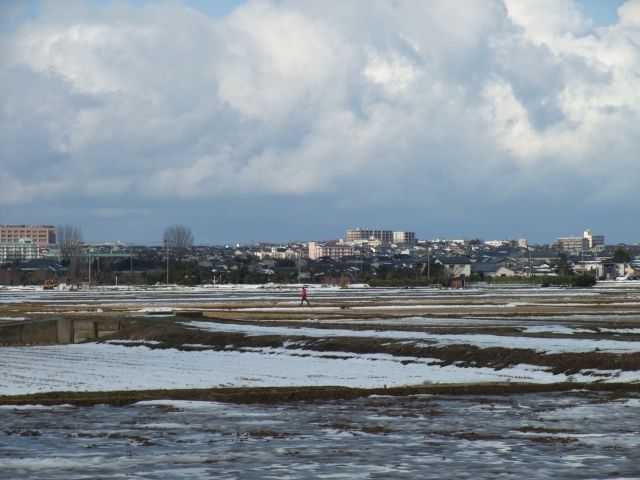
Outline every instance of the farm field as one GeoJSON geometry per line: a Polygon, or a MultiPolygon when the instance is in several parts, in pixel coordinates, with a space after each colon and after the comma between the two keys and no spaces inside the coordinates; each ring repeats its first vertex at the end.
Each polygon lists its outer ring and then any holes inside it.
{"type": "Polygon", "coordinates": [[[591,478],[639,476],[637,447],[640,443],[640,289],[612,284],[589,289],[483,288],[459,290],[346,288],[310,288],[311,307],[299,307],[298,289],[281,287],[104,288],[73,292],[21,288],[0,290],[0,326],[63,319],[121,322],[123,329],[93,340],[72,344],[5,345],[1,347],[0,410],[1,478],[115,478],[133,470],[138,478],[307,478],[424,478],[425,467],[437,479],[457,471],[464,476],[551,478],[587,475],[591,478]]]}
{"type": "Polygon", "coordinates": [[[121,331],[96,341],[75,344],[3,346],[2,351],[4,376],[0,380],[0,393],[10,395],[63,391],[151,390],[196,388],[337,386],[363,388],[399,387],[409,385],[503,382],[526,383],[640,383],[640,289],[608,287],[587,289],[543,289],[535,288],[443,290],[433,289],[311,288],[312,307],[299,307],[295,288],[194,288],[98,289],[76,292],[17,289],[0,292],[0,316],[5,324],[60,318],[119,319],[126,325],[121,331]]]}
{"type": "Polygon", "coordinates": [[[53,406],[0,406],[0,461],[3,465],[0,478],[58,479],[79,478],[122,478],[128,475],[145,479],[242,478],[346,478],[416,479],[427,478],[638,478],[640,461],[640,436],[637,425],[640,398],[636,392],[623,395],[576,391],[569,393],[542,394],[439,396],[425,395],[394,397],[373,396],[351,400],[253,405],[184,401],[148,401],[120,407],[101,405],[89,407],[53,406]]]}

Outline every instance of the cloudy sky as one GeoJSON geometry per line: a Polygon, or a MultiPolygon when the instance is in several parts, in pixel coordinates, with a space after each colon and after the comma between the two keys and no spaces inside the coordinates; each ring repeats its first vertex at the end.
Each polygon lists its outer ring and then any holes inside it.
{"type": "Polygon", "coordinates": [[[71,223],[81,226],[90,241],[160,242],[165,226],[180,222],[191,227],[198,242],[212,243],[342,238],[346,228],[360,226],[416,231],[420,238],[526,238],[545,244],[558,235],[580,234],[585,227],[606,235],[608,242],[640,242],[640,0],[390,0],[110,1],[0,1],[0,223],[71,223]]]}

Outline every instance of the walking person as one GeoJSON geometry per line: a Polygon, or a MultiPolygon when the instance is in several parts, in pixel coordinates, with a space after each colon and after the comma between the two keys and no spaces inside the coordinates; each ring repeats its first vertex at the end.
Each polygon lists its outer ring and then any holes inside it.
{"type": "Polygon", "coordinates": [[[301,295],[301,299],[300,306],[304,306],[303,305],[306,300],[308,306],[310,307],[310,305],[309,301],[307,297],[307,291],[305,287],[302,287],[301,295]]]}

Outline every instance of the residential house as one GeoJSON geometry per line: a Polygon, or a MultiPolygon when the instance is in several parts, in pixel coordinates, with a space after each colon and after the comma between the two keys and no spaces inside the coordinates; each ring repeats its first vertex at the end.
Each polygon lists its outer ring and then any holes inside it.
{"type": "Polygon", "coordinates": [[[469,277],[471,274],[471,263],[469,258],[461,256],[442,256],[436,258],[435,262],[443,266],[445,273],[448,278],[469,277]]]}
{"type": "Polygon", "coordinates": [[[515,271],[503,265],[491,263],[476,263],[471,265],[471,272],[477,274],[483,279],[497,277],[510,277],[515,275],[515,271]]]}

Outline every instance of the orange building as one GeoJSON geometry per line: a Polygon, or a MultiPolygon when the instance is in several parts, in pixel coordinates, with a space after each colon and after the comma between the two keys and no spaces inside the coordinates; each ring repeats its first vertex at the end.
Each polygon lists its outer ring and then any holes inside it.
{"type": "Polygon", "coordinates": [[[42,225],[37,226],[31,225],[0,225],[0,243],[18,243],[23,239],[29,239],[39,248],[44,248],[56,243],[56,226],[42,225]]]}

